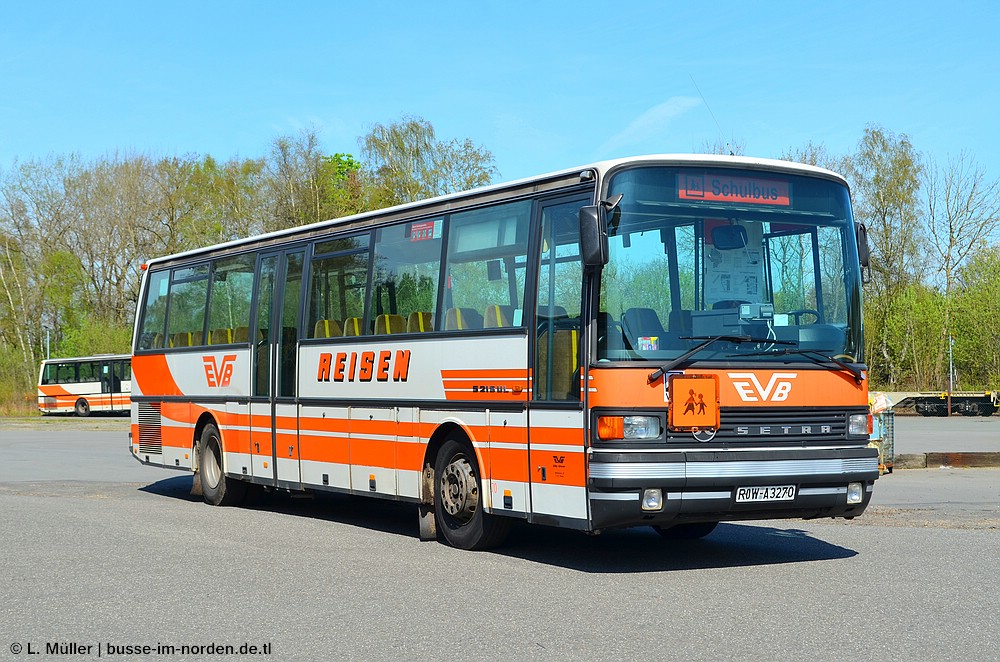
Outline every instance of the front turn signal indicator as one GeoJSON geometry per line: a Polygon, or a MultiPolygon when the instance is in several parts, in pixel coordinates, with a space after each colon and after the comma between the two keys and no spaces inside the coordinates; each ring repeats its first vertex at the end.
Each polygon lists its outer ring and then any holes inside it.
{"type": "Polygon", "coordinates": [[[597,423],[597,428],[598,438],[602,440],[624,439],[624,416],[599,416],[597,423]]]}

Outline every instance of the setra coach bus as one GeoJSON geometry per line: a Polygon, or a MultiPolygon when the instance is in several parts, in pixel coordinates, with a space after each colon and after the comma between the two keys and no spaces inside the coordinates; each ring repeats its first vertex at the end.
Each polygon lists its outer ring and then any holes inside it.
{"type": "Polygon", "coordinates": [[[417,508],[420,536],[469,550],[499,545],[515,519],[593,532],[612,527],[651,526],[666,538],[697,538],[709,534],[719,521],[857,516],[867,508],[878,473],[877,451],[869,446],[869,413],[862,322],[862,272],[868,253],[865,229],[853,220],[847,182],[828,170],[788,162],[727,156],[665,155],[616,160],[254,237],[152,260],[145,266],[134,335],[131,452],[142,463],[196,472],[195,485],[211,505],[234,505],[255,490],[328,491],[412,502],[417,508]]]}

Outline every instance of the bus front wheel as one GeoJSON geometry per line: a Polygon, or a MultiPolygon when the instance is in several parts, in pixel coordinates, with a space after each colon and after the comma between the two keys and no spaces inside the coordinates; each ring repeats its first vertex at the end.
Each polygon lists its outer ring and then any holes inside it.
{"type": "Polygon", "coordinates": [[[442,446],[435,461],[435,512],[439,530],[447,542],[454,547],[467,550],[482,550],[492,548],[502,543],[510,528],[510,520],[490,515],[484,512],[479,468],[475,455],[470,446],[455,440],[448,440],[442,446]]]}
{"type": "Polygon", "coordinates": [[[80,398],[75,404],[75,414],[80,417],[88,417],[91,411],[90,405],[87,400],[80,398]]]}
{"type": "Polygon", "coordinates": [[[203,500],[211,505],[222,506],[238,505],[242,500],[246,491],[246,484],[241,481],[229,478],[225,475],[223,462],[221,438],[217,427],[214,423],[210,423],[205,426],[200,437],[199,452],[199,466],[198,477],[201,482],[203,500]]]}

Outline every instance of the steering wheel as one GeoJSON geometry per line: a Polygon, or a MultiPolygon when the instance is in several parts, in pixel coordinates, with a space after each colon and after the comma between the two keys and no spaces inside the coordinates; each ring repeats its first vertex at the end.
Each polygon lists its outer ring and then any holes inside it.
{"type": "Polygon", "coordinates": [[[819,312],[813,309],[800,309],[796,310],[791,310],[786,313],[794,318],[796,327],[801,324],[800,320],[802,315],[813,315],[815,318],[811,324],[815,324],[820,320],[821,316],[819,312]]]}

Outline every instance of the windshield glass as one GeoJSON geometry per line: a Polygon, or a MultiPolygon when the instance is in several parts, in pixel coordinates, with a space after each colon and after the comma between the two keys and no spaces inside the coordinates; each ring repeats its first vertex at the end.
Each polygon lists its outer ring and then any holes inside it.
{"type": "Polygon", "coordinates": [[[610,258],[601,275],[598,321],[598,361],[671,361],[711,336],[744,336],[753,340],[741,342],[718,341],[707,346],[692,359],[702,361],[772,362],[789,359],[789,352],[808,350],[850,362],[862,362],[862,326],[859,265],[847,187],[832,180],[773,172],[697,167],[637,167],[617,172],[610,180],[606,198],[624,196],[609,218],[610,258]]]}

